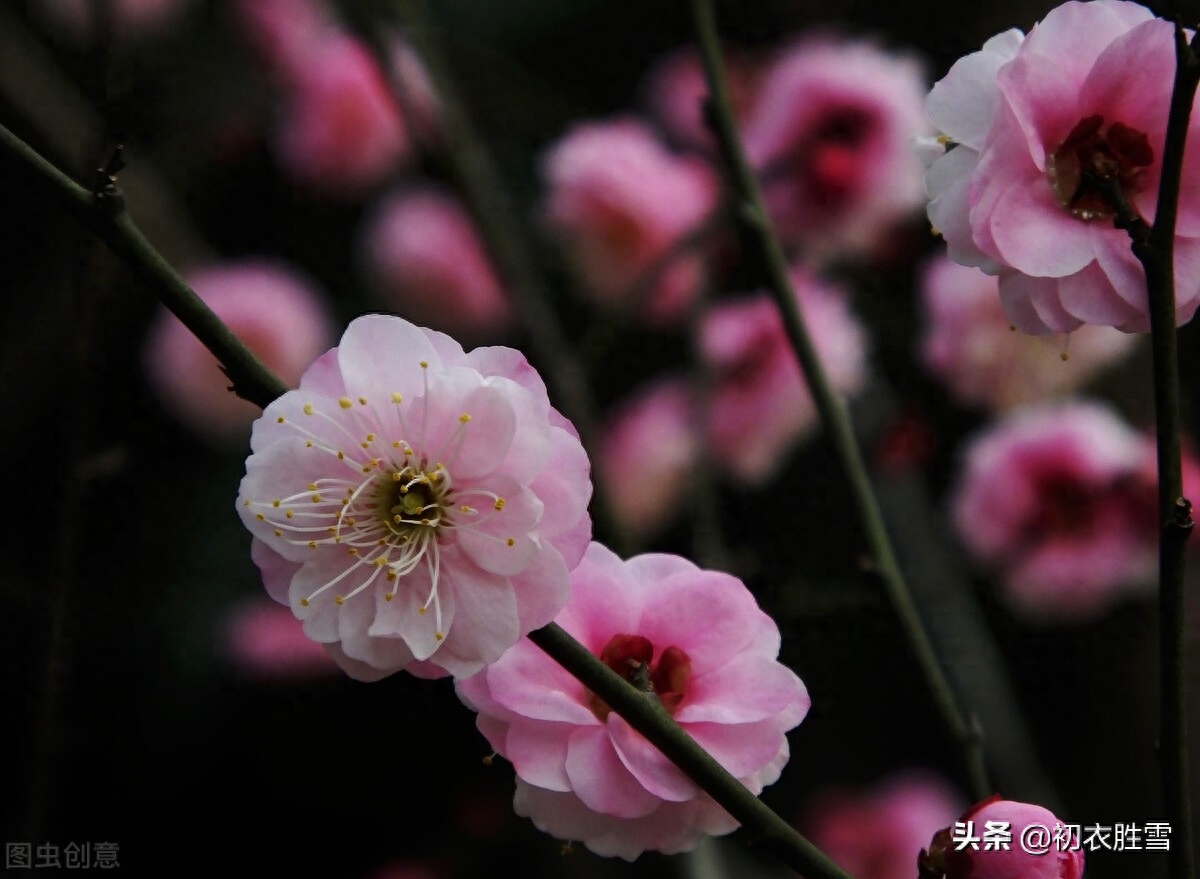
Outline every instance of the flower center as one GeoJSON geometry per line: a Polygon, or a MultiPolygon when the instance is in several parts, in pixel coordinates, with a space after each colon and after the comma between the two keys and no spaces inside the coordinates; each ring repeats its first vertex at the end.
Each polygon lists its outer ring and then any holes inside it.
{"type": "Polygon", "coordinates": [[[1103,134],[1104,119],[1100,114],[1083,118],[1072,130],[1061,146],[1047,160],[1047,175],[1057,199],[1073,215],[1081,220],[1110,219],[1117,214],[1115,198],[1127,201],[1129,197],[1143,188],[1142,171],[1153,162],[1154,152],[1145,133],[1119,122],[1113,122],[1103,134]]]}
{"type": "MultiPolygon", "coordinates": [[[[690,658],[683,649],[671,645],[662,652],[657,661],[653,661],[654,647],[650,640],[640,635],[617,634],[613,636],[602,650],[599,658],[607,666],[643,692],[655,694],[669,713],[674,714],[684,698],[691,671],[690,658]]],[[[606,720],[611,710],[596,694],[590,694],[590,708],[600,720],[606,720]]]]}
{"type": "MultiPolygon", "coordinates": [[[[330,458],[330,475],[319,477],[302,490],[272,500],[245,498],[244,505],[256,510],[256,518],[272,527],[274,539],[343,557],[341,569],[297,603],[304,609],[328,598],[340,606],[377,584],[388,602],[394,599],[402,579],[424,564],[429,572],[429,592],[418,612],[433,608],[437,639],[443,638],[439,592],[441,543],[460,529],[477,530],[497,516],[504,516],[505,498],[481,485],[454,485],[449,468],[417,450],[402,436],[425,435],[430,391],[427,383],[424,396],[414,408],[404,409],[404,397],[397,391],[391,397],[401,435],[393,440],[384,433],[389,420],[366,397],[338,399],[334,404],[307,403],[302,407],[305,418],[327,425],[321,434],[280,415],[276,422],[289,425],[309,447],[330,458]],[[421,428],[411,431],[406,419],[417,415],[421,428]]],[[[458,418],[459,426],[433,453],[452,463],[472,419],[465,411],[458,418]]],[[[487,534],[511,548],[517,537],[487,534]]]]}

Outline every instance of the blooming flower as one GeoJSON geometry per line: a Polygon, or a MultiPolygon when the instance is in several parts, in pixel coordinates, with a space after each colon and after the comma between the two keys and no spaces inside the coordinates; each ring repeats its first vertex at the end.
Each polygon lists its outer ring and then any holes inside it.
{"type": "MultiPolygon", "coordinates": [[[[760,484],[776,472],[790,449],[817,427],[818,415],[790,345],[778,306],[765,294],[714,306],[701,323],[699,347],[713,377],[705,417],[707,438],[712,454],[725,463],[736,477],[760,484]]],[[[822,283],[800,269],[793,271],[793,280],[809,332],[833,388],[849,395],[860,389],[865,379],[865,335],[840,291],[822,283]]]]}
{"type": "Polygon", "coordinates": [[[1074,838],[1053,842],[1045,852],[1027,851],[1024,830],[1035,825],[1051,830],[1064,824],[1052,812],[1040,806],[1002,799],[997,795],[973,805],[964,813],[955,827],[948,827],[935,834],[927,850],[921,853],[919,879],[1082,879],[1085,856],[1076,832],[1074,838]],[[1010,835],[1008,847],[989,847],[981,841],[988,826],[1004,826],[1010,835]]]}
{"type": "Polygon", "coordinates": [[[664,264],[672,249],[705,221],[716,205],[717,185],[711,170],[699,160],[671,155],[645,126],[631,120],[579,125],[552,147],[543,164],[548,190],[544,212],[547,225],[564,243],[581,274],[585,289],[599,301],[614,306],[634,304],[646,319],[660,323],[680,320],[700,291],[703,264],[698,253],[678,254],[664,264]],[[647,291],[637,289],[653,271],[661,271],[647,291]],[[642,293],[641,301],[631,304],[630,297],[642,293]]]}
{"type": "MultiPolygon", "coordinates": [[[[1013,29],[990,39],[980,51],[958,61],[928,96],[927,113],[954,146],[933,162],[926,179],[931,223],[946,237],[952,259],[999,275],[1001,297],[1012,324],[1029,333],[1067,332],[1086,322],[1141,332],[1149,327],[1146,283],[1125,231],[1115,228],[1113,189],[1145,220],[1153,223],[1167,114],[1175,64],[1173,27],[1140,5],[1122,0],[1063,3],[1025,36],[1013,29]]],[[[1200,301],[1200,181],[1185,173],[1175,240],[1176,321],[1189,321],[1200,301]]],[[[1185,159],[1188,168],[1200,161],[1200,115],[1193,115],[1185,159]]]]}
{"type": "MultiPolygon", "coordinates": [[[[265,259],[245,259],[201,267],[186,274],[191,287],[273,372],[289,383],[297,382],[303,372],[329,345],[334,331],[322,296],[308,277],[285,264],[265,259]]],[[[257,407],[230,392],[228,380],[215,357],[166,308],[161,308],[149,331],[144,350],[145,370],[163,405],[196,434],[219,446],[243,446],[251,425],[260,412],[257,407]]]]}
{"type": "Polygon", "coordinates": [[[517,351],[499,346],[466,352],[451,338],[393,317],[369,315],[351,322],[338,347],[323,355],[304,375],[299,387],[270,404],[255,425],[237,510],[254,536],[254,555],[270,594],[302,619],[308,636],[324,644],[351,677],[375,679],[407,667],[424,675],[471,674],[497,658],[525,632],[549,622],[567,600],[568,572],[580,558],[590,536],[588,462],[572,426],[549,405],[541,379],[517,351]]]}
{"type": "Polygon", "coordinates": [[[842,789],[826,792],[810,803],[800,827],[815,845],[857,879],[913,879],[917,857],[935,832],[954,821],[963,810],[962,799],[941,780],[926,773],[910,772],[892,776],[869,791],[858,792],[842,789]]]}
{"type": "Polygon", "coordinates": [[[965,467],[953,491],[954,522],[968,549],[982,561],[1001,569],[1006,599],[1019,610],[1036,617],[1078,620],[1098,615],[1123,594],[1144,590],[1154,583],[1157,538],[1153,471],[1147,472],[1151,444],[1105,406],[1087,401],[1025,407],[1015,411],[971,442],[965,453],[965,467]]]}
{"type": "MultiPolygon", "coordinates": [[[[648,554],[624,561],[594,542],[573,574],[571,600],[556,621],[616,672],[653,691],[679,724],[754,794],[778,778],[789,753],[784,733],[800,722],[810,706],[806,688],[796,675],[776,661],[780,633],[740,581],[726,574],[701,570],[678,556],[648,554]]],[[[737,822],[595,695],[532,644],[524,640],[475,677],[456,683],[460,697],[479,714],[477,725],[494,749],[512,762],[517,776],[515,810],[557,838],[582,840],[593,852],[633,859],[647,849],[671,853],[691,849],[702,835],[728,833],[737,822]]]]}
{"type": "Polygon", "coordinates": [[[958,265],[942,255],[925,264],[920,285],[925,325],[919,352],[926,367],[963,403],[997,409],[1058,395],[1079,387],[1099,371],[1129,354],[1137,338],[1108,327],[1084,326],[1072,332],[1068,339],[1015,333],[999,299],[997,279],[977,269],[958,265]]]}
{"type": "Polygon", "coordinates": [[[746,150],[763,178],[764,196],[782,239],[817,256],[872,253],[880,243],[880,236],[896,223],[919,209],[923,202],[922,167],[911,146],[914,138],[930,130],[922,109],[926,82],[920,65],[912,58],[888,54],[870,43],[811,37],[797,42],[781,55],[764,77],[757,103],[745,126],[746,150]]]}
{"type": "Polygon", "coordinates": [[[394,309],[410,319],[466,338],[485,338],[503,333],[513,322],[513,308],[498,279],[471,219],[454,197],[436,188],[425,187],[399,192],[385,199],[375,210],[363,234],[364,260],[379,292],[394,309]]]}
{"type": "Polygon", "coordinates": [[[608,490],[607,498],[617,516],[632,529],[644,536],[650,536],[667,524],[687,492],[692,471],[701,449],[694,430],[692,395],[686,379],[670,378],[661,380],[638,392],[614,411],[605,427],[598,454],[597,471],[608,490]]]}

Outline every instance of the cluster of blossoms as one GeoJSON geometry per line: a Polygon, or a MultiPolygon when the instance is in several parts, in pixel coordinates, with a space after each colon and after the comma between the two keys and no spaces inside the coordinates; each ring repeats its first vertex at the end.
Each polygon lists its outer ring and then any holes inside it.
{"type": "Polygon", "coordinates": [[[539,377],[517,352],[506,348],[463,349],[448,337],[388,316],[366,316],[351,323],[337,348],[320,357],[291,391],[269,405],[255,426],[237,509],[254,537],[252,552],[270,594],[303,621],[305,630],[350,676],[369,681],[405,668],[421,676],[455,675],[463,699],[480,713],[479,726],[497,751],[512,761],[518,774],[517,810],[554,835],[582,840],[598,852],[633,858],[643,850],[679,851],[692,847],[701,835],[729,832],[737,823],[592,693],[520,636],[555,619],[610,667],[657,694],[665,708],[730,771],[756,792],[777,778],[789,754],[784,733],[801,721],[810,703],[801,680],[777,661],[779,631],[740,581],[672,556],[640,556],[625,563],[590,539],[588,463],[574,430],[549,404],[539,377]]]}
{"type": "MultiPolygon", "coordinates": [[[[403,670],[425,677],[451,676],[490,745],[515,767],[515,809],[545,831],[611,856],[688,850],[704,835],[731,832],[737,822],[607,705],[522,636],[554,620],[610,668],[646,692],[754,794],[777,779],[789,755],[787,736],[810,708],[805,684],[778,660],[780,631],[740,581],[667,554],[622,559],[591,540],[589,463],[574,429],[550,404],[540,377],[512,348],[464,348],[450,337],[394,317],[360,317],[255,424],[237,505],[268,591],[348,675],[370,681],[403,670]]],[[[926,361],[965,402],[1003,409],[1073,388],[1130,348],[1128,338],[1096,329],[1075,337],[1072,368],[1049,377],[1037,364],[1063,352],[1040,341],[1018,358],[1003,349],[1009,321],[1030,332],[1070,332],[1086,321],[1126,330],[1145,329],[1145,285],[1113,218],[1112,188],[1152,220],[1165,107],[1170,28],[1130,2],[1101,0],[1059,8],[1026,38],[1011,30],[956,66],[929,97],[928,115],[947,136],[929,151],[929,214],[966,270],[940,262],[928,270],[926,361]],[[1055,61],[1045,47],[1067,40],[1072,62],[1055,61]],[[1124,76],[1129,58],[1154,58],[1124,76]]],[[[649,123],[629,118],[577,126],[546,153],[543,216],[593,300],[661,330],[691,318],[705,379],[660,378],[615,410],[597,465],[619,515],[645,533],[662,526],[686,493],[695,462],[708,454],[743,485],[764,485],[818,421],[774,304],[763,295],[701,303],[721,250],[706,228],[722,211],[709,140],[690,114],[664,119],[674,150],[649,123]]],[[[871,255],[922,200],[920,163],[908,146],[927,131],[919,67],[865,43],[803,39],[741,81],[742,125],[772,213],[793,259],[796,293],[834,388],[851,394],[863,386],[866,343],[844,293],[819,275],[839,257],[871,255]]],[[[964,542],[983,561],[1001,569],[1007,598],[1025,613],[1086,618],[1152,578],[1155,545],[1153,456],[1146,441],[1101,407],[1080,403],[1016,411],[969,448],[953,508],[964,542]]],[[[294,17],[273,2],[243,5],[261,52],[295,98],[278,139],[279,162],[314,187],[364,193],[412,158],[411,124],[434,113],[419,72],[401,47],[387,72],[315,2],[294,17]],[[412,87],[415,112],[401,115],[387,85],[389,75],[412,87]]],[[[481,340],[510,325],[509,300],[467,215],[448,193],[415,183],[380,201],[363,231],[364,271],[398,310],[481,340]]],[[[832,849],[847,825],[879,820],[895,831],[871,863],[907,853],[957,809],[931,793],[896,789],[828,824],[832,849]]],[[[962,879],[1027,876],[1080,879],[1083,856],[1066,853],[1033,869],[1000,854],[960,855],[939,833],[919,862],[923,875],[962,879]]],[[[696,95],[694,58],[682,55],[648,88],[652,106],[672,109],[672,91],[696,95]]],[[[1200,209],[1185,189],[1176,269],[1200,260],[1200,209]]],[[[999,800],[976,804],[965,817],[1031,823],[1045,811],[999,800]]],[[[1200,304],[1200,281],[1180,285],[1180,320],[1200,304]]]]}
{"type": "MultiPolygon", "coordinates": [[[[1174,27],[1143,6],[1124,0],[1070,1],[1054,9],[1026,36],[1014,28],[992,38],[979,51],[958,61],[929,94],[927,109],[946,149],[931,148],[927,181],[930,220],[946,239],[953,260],[998,276],[1001,299],[1012,323],[1027,333],[1068,332],[1086,323],[1144,332],[1149,326],[1146,281],[1125,232],[1114,225],[1119,201],[1128,204],[1144,221],[1154,222],[1168,107],[1174,74],[1174,27]]],[[[1200,189],[1194,177],[1183,177],[1174,245],[1177,323],[1189,321],[1200,302],[1200,189]]],[[[1184,160],[1191,166],[1200,158],[1200,115],[1192,115],[1184,160]]]]}
{"type": "MultiPolygon", "coordinates": [[[[696,53],[682,50],[665,57],[645,78],[641,93],[650,118],[625,117],[577,125],[547,151],[542,166],[546,189],[542,214],[551,235],[561,244],[585,291],[599,307],[662,331],[686,323],[702,365],[702,380],[693,383],[669,374],[655,377],[611,409],[596,468],[610,502],[622,520],[649,538],[670,523],[687,498],[692,470],[706,459],[720,462],[720,472],[746,486],[760,486],[782,469],[791,451],[816,428],[815,409],[790,348],[777,307],[762,293],[702,302],[706,289],[721,290],[721,269],[733,244],[718,233],[727,219],[716,188],[715,145],[701,112],[708,90],[696,53]]],[[[911,58],[886,52],[873,43],[822,35],[798,39],[759,63],[729,51],[735,109],[752,160],[758,170],[773,218],[794,261],[793,282],[812,337],[835,389],[850,396],[862,388],[866,375],[866,336],[847,303],[847,294],[822,274],[837,258],[886,252],[890,231],[913,216],[923,202],[922,168],[910,142],[929,131],[923,108],[924,84],[920,66],[911,58]]]]}

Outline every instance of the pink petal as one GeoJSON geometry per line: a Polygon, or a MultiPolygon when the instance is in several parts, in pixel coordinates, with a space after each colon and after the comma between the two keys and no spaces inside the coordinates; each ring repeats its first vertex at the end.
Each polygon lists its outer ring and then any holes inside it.
{"type": "Polygon", "coordinates": [[[776,716],[791,704],[802,703],[806,709],[810,702],[806,689],[795,673],[782,664],[754,655],[740,657],[706,674],[692,675],[685,699],[674,716],[678,723],[707,722],[739,724],[757,721],[776,716]]]}
{"type": "Polygon", "coordinates": [[[617,714],[613,713],[607,718],[607,727],[613,746],[625,767],[637,779],[638,783],[653,795],[669,802],[682,802],[695,798],[700,792],[700,788],[654,746],[617,714]]]}
{"type": "Polygon", "coordinates": [[[634,818],[649,814],[661,804],[661,800],[645,789],[626,768],[617,753],[605,727],[578,727],[571,735],[565,767],[575,793],[588,808],[621,818],[634,818]]]}

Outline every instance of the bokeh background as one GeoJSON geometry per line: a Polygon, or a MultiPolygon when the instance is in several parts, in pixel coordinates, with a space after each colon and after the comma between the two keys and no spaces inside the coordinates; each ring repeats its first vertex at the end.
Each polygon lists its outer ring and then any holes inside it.
{"type": "MultiPolygon", "coordinates": [[[[631,865],[563,847],[511,813],[512,771],[501,759],[484,766],[488,747],[449,684],[397,675],[368,686],[316,664],[271,674],[238,661],[230,628],[238,610],[266,600],[233,504],[247,445],[216,443],[184,426],[150,382],[143,352],[159,306],[106,249],[73,222],[20,169],[0,158],[6,233],[0,238],[1,450],[8,464],[0,584],[0,673],[6,705],[0,829],[5,843],[118,842],[122,871],[179,877],[306,872],[377,878],[408,867],[435,879],[468,879],[504,870],[535,877],[696,876],[717,863],[732,877],[787,873],[727,839],[700,858],[645,856],[631,865]]],[[[361,229],[373,206],[392,188],[424,179],[455,185],[435,151],[353,196],[315,191],[290,179],[270,146],[282,99],[232,3],[193,0],[155,29],[92,41],[47,0],[7,0],[0,8],[0,120],[78,179],[118,140],[130,166],[119,178],[133,217],[173,264],[185,269],[220,259],[267,255],[300,269],[323,291],[336,329],[359,313],[389,308],[373,292],[359,258],[361,229]]],[[[1041,799],[1078,824],[1162,821],[1156,760],[1156,612],[1152,597],[1126,599],[1091,623],[1028,622],[998,599],[993,580],[963,557],[945,503],[965,440],[992,416],[956,402],[915,358],[921,320],[916,267],[939,247],[919,212],[897,227],[889,258],[839,267],[870,340],[868,381],[851,408],[871,462],[891,462],[901,424],[907,465],[876,472],[905,567],[930,601],[939,644],[956,661],[956,678],[987,721],[996,680],[1009,679],[1030,735],[1028,745],[1000,734],[1002,792],[1013,799],[1041,799]]],[[[814,709],[790,737],[792,761],[764,798],[791,820],[833,786],[869,787],[898,769],[923,768],[962,788],[961,766],[880,587],[861,561],[866,547],[832,451],[819,435],[796,447],[775,480],[750,488],[717,472],[703,502],[637,547],[703,556],[740,574],[784,631],[783,657],[809,685],[814,709]]],[[[688,335],[613,318],[581,297],[563,256],[537,222],[540,156],[576,122],[639,112],[639,85],[659,58],[692,40],[687,3],[439,0],[416,25],[400,1],[401,16],[439,46],[466,110],[495,161],[553,296],[548,305],[582,359],[597,412],[607,413],[642,382],[689,361],[688,335]]],[[[930,85],[957,58],[1007,26],[1030,27],[1051,5],[759,1],[718,4],[724,37],[755,59],[809,29],[830,28],[920,56],[930,85]]],[[[1153,419],[1148,350],[1143,346],[1088,387],[1141,428],[1153,419]]],[[[1164,856],[1132,851],[1089,857],[1088,877],[1165,876],[1164,856]]],[[[1182,331],[1185,423],[1193,430],[1197,330],[1182,331]]],[[[345,3],[346,24],[387,20],[389,3],[345,3]]],[[[527,326],[492,339],[530,351],[527,326]]]]}

